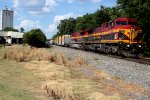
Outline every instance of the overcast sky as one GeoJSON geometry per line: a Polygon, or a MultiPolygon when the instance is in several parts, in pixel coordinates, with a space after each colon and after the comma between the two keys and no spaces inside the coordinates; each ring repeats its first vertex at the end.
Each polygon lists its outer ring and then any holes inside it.
{"type": "Polygon", "coordinates": [[[13,9],[15,13],[14,16],[14,28],[20,29],[18,28],[22,27],[26,30],[24,31],[28,31],[34,28],[40,28],[46,34],[47,38],[51,38],[57,31],[57,26],[60,22],[60,20],[72,17],[77,18],[75,17],[81,16],[87,13],[93,13],[98,9],[100,8],[100,5],[105,5],[103,6],[111,7],[116,5],[116,0],[0,0],[0,10],[5,9],[6,4],[7,5],[9,9],[13,9]]]}

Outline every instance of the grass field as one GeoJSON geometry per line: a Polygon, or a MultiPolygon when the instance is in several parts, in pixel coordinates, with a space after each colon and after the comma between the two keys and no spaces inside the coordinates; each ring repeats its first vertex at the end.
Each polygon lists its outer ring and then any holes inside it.
{"type": "Polygon", "coordinates": [[[29,84],[37,84],[34,82],[39,82],[35,79],[37,78],[33,76],[32,73],[25,69],[24,68],[23,66],[13,61],[5,60],[0,60],[0,100],[36,100],[33,94],[27,89],[29,84]]]}
{"type": "MultiPolygon", "coordinates": [[[[109,100],[121,100],[122,97],[117,93],[119,92],[112,92],[106,89],[111,89],[103,82],[97,83],[84,75],[79,70],[82,65],[86,65],[84,58],[76,58],[72,59],[68,58],[61,54],[53,54],[51,51],[50,53],[45,49],[39,49],[26,47],[14,46],[15,47],[1,48],[0,51],[0,100],[55,100],[109,100]],[[109,91],[108,93],[102,92],[104,91],[109,91]]],[[[102,79],[101,81],[107,77],[107,74],[101,72],[101,73],[98,74],[101,75],[102,79]]]]}

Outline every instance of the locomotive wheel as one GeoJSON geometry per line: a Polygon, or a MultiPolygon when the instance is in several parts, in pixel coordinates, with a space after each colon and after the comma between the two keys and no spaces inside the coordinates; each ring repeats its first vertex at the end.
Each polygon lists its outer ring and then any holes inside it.
{"type": "Polygon", "coordinates": [[[105,47],[105,53],[109,54],[107,53],[109,53],[109,48],[107,47],[105,47]]]}

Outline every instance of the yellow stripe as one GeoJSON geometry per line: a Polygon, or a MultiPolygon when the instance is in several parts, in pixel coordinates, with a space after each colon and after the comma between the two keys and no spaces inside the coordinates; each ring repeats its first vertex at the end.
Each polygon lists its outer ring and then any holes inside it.
{"type": "Polygon", "coordinates": [[[116,43],[120,42],[133,44],[138,43],[143,43],[141,42],[136,42],[135,40],[135,42],[127,40],[98,40],[94,41],[90,41],[86,43],[116,43]]]}

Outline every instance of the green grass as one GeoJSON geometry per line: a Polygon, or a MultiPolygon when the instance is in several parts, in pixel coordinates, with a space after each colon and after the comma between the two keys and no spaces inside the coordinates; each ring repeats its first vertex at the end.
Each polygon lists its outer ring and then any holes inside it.
{"type": "Polygon", "coordinates": [[[34,94],[28,91],[27,87],[32,84],[32,86],[35,81],[36,83],[35,79],[36,80],[35,78],[28,70],[24,69],[24,67],[17,63],[13,61],[3,60],[1,58],[0,63],[0,100],[35,100],[34,94]]]}

